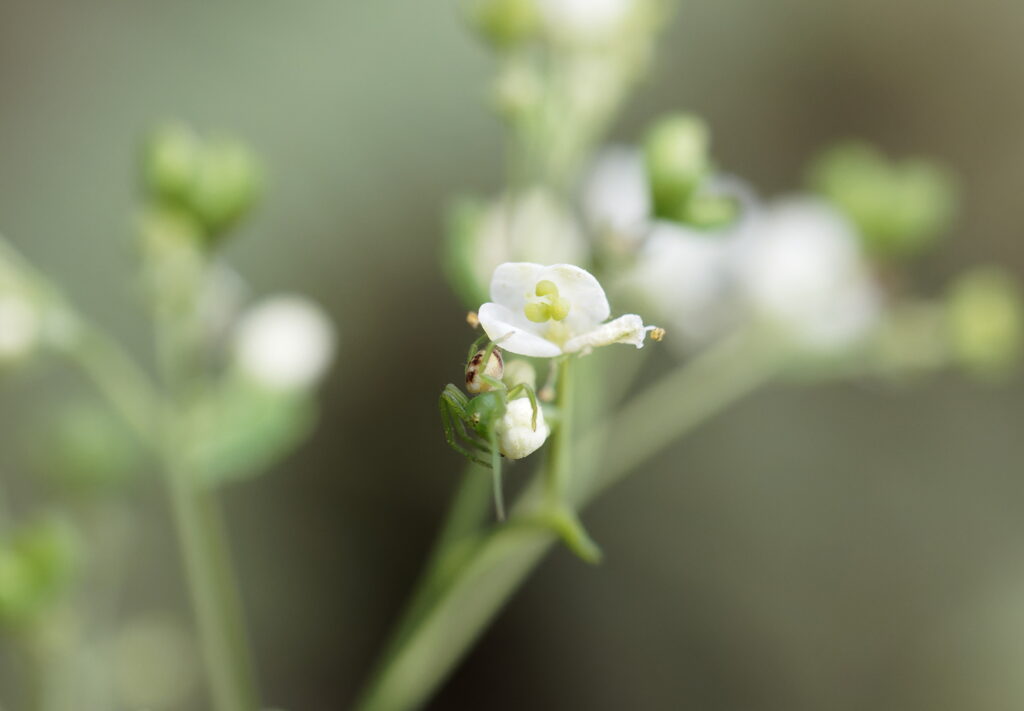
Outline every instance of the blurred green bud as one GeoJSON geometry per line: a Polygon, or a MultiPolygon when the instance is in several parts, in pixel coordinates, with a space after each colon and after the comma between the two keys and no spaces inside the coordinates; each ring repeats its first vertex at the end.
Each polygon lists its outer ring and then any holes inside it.
{"type": "Polygon", "coordinates": [[[217,236],[236,222],[254,203],[259,191],[260,181],[259,171],[255,158],[245,145],[234,139],[225,138],[206,142],[189,197],[189,204],[195,215],[210,235],[217,236]]]}
{"type": "Polygon", "coordinates": [[[42,518],[30,524],[21,531],[16,542],[16,547],[24,558],[30,570],[35,593],[40,602],[46,601],[61,593],[67,586],[73,575],[80,557],[80,542],[76,531],[67,520],[57,515],[42,518]]]}
{"type": "Polygon", "coordinates": [[[25,623],[34,618],[67,589],[79,561],[80,547],[76,532],[65,519],[57,516],[48,516],[39,519],[17,531],[14,538],[0,544],[0,621],[11,624],[25,623]]]}
{"type": "Polygon", "coordinates": [[[535,390],[536,382],[536,370],[529,362],[521,359],[512,359],[505,361],[503,380],[506,385],[510,388],[520,384],[524,384],[535,390]]]}
{"type": "Polygon", "coordinates": [[[918,159],[897,163],[892,162],[870,145],[859,143],[845,143],[826,151],[811,166],[809,179],[811,186],[845,212],[859,230],[868,253],[881,258],[896,258],[912,256],[928,249],[951,221],[955,210],[956,194],[954,180],[948,172],[933,163],[918,159]]]}
{"type": "Polygon", "coordinates": [[[135,476],[142,456],[134,439],[121,422],[105,409],[96,406],[79,404],[64,408],[56,416],[41,423],[33,449],[36,466],[48,477],[59,483],[63,489],[78,494],[105,493],[122,487],[135,476]]]}
{"type": "Polygon", "coordinates": [[[467,14],[470,21],[485,40],[492,45],[500,49],[504,49],[526,42],[535,36],[539,30],[540,20],[535,0],[475,0],[467,7],[467,14]]]}
{"type": "Polygon", "coordinates": [[[955,280],[947,298],[947,316],[953,356],[964,367],[979,375],[996,377],[1007,373],[1018,365],[1024,348],[1024,304],[1020,287],[1013,277],[997,267],[978,267],[955,280]]]}
{"type": "Polygon", "coordinates": [[[504,63],[495,83],[493,100],[495,107],[502,117],[515,119],[530,115],[540,106],[543,96],[543,81],[533,63],[513,60],[504,63]]]}
{"type": "Polygon", "coordinates": [[[712,195],[695,195],[685,207],[683,222],[699,229],[706,229],[711,230],[723,227],[733,222],[739,214],[740,206],[736,200],[728,196],[712,195]]]}
{"type": "Polygon", "coordinates": [[[176,200],[183,199],[191,189],[199,164],[202,149],[199,139],[192,130],[181,124],[176,123],[166,125],[156,130],[148,140],[144,150],[143,163],[144,178],[148,189],[161,198],[176,200]]]}
{"type": "Polygon", "coordinates": [[[232,138],[201,139],[185,126],[174,124],[158,129],[146,144],[143,163],[146,184],[161,212],[178,214],[180,220],[191,220],[199,229],[196,235],[213,240],[223,235],[253,204],[258,194],[261,181],[260,171],[255,157],[245,145],[232,138]]]}
{"type": "Polygon", "coordinates": [[[690,199],[698,185],[711,171],[711,163],[709,154],[710,136],[706,124],[696,116],[688,114],[679,114],[662,119],[649,131],[644,144],[645,159],[655,216],[682,222],[690,199]]]}
{"type": "Polygon", "coordinates": [[[8,623],[18,621],[25,618],[31,609],[34,599],[34,589],[31,570],[25,558],[16,551],[7,546],[0,546],[0,622],[8,623]]]}

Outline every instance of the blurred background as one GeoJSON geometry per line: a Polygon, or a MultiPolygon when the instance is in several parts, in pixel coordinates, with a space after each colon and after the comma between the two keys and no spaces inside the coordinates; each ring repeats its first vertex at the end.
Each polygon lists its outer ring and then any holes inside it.
{"type": "MultiPolygon", "coordinates": [[[[503,180],[501,127],[485,106],[493,59],[465,28],[452,2],[153,3],[5,1],[0,8],[0,229],[87,312],[148,360],[148,323],[140,302],[132,224],[138,204],[137,148],[147,129],[168,116],[242,135],[261,155],[268,178],[265,200],[225,252],[256,293],[297,289],[320,299],[340,327],[339,360],[322,395],[323,418],[311,443],[264,477],[223,492],[265,703],[297,711],[343,708],[352,700],[417,574],[463,463],[443,442],[435,404],[440,388],[460,375],[467,337],[462,310],[437,266],[444,205],[459,192],[493,193],[503,180]]],[[[607,553],[604,565],[590,568],[561,549],[550,556],[430,706],[439,709],[1024,709],[1024,401],[1019,380],[997,389],[948,375],[904,389],[860,384],[772,389],[752,397],[664,453],[590,509],[584,519],[607,553]]],[[[614,129],[614,138],[634,142],[655,115],[673,109],[693,110],[710,121],[719,163],[774,195],[799,188],[808,158],[835,139],[861,136],[895,155],[930,154],[957,170],[965,202],[954,238],[915,267],[926,292],[937,290],[958,268],[990,261],[1024,274],[1024,215],[1018,193],[1024,184],[1023,4],[984,0],[929,1],[687,0],[661,41],[653,72],[614,129]]],[[[131,493],[138,516],[122,558],[127,584],[116,611],[126,621],[168,617],[187,631],[190,617],[171,525],[154,472],[142,472],[131,493]]],[[[41,366],[4,380],[0,406],[0,473],[17,507],[37,503],[25,442],[52,404],[89,387],[59,369],[41,366]]],[[[1,691],[18,667],[10,646],[0,641],[1,691]]],[[[205,708],[196,689],[175,708],[205,708]]]]}

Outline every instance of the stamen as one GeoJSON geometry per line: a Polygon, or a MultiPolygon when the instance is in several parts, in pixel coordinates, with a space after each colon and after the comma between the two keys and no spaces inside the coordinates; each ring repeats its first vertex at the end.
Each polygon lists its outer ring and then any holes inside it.
{"type": "Polygon", "coordinates": [[[559,292],[557,285],[553,282],[549,280],[541,280],[536,284],[535,291],[536,295],[540,297],[549,296],[558,296],[559,292]]]}
{"type": "Polygon", "coordinates": [[[547,321],[551,318],[551,308],[548,304],[541,302],[532,302],[525,305],[524,312],[528,320],[535,323],[543,323],[547,321]]]}

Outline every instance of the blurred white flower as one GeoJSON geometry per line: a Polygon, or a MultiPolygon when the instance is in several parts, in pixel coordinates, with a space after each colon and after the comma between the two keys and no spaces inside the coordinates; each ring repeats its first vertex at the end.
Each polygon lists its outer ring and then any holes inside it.
{"type": "Polygon", "coordinates": [[[704,343],[723,332],[734,321],[735,303],[730,291],[729,258],[735,238],[731,233],[706,233],[671,222],[656,222],[638,253],[635,264],[622,282],[623,288],[653,309],[658,318],[663,320],[673,333],[673,342],[686,346],[704,343]]]}
{"type": "Polygon", "coordinates": [[[293,295],[280,295],[266,299],[244,313],[236,329],[234,343],[234,357],[239,368],[258,383],[271,389],[294,390],[311,387],[325,374],[333,358],[336,339],[334,329],[329,319],[320,307],[304,297],[293,295]]]}
{"type": "Polygon", "coordinates": [[[529,455],[541,447],[551,431],[545,421],[542,407],[537,409],[536,430],[533,426],[533,408],[528,398],[519,398],[509,401],[505,414],[494,427],[499,439],[499,448],[502,454],[510,459],[520,459],[529,455]]]}
{"type": "Polygon", "coordinates": [[[15,361],[25,357],[32,352],[40,340],[42,329],[39,312],[35,305],[18,292],[12,291],[0,291],[0,363],[15,361]]]}
{"type": "Polygon", "coordinates": [[[664,321],[673,333],[672,343],[687,348],[703,345],[735,326],[738,318],[732,261],[739,238],[755,222],[759,207],[756,195],[745,182],[730,176],[713,176],[702,189],[702,194],[725,197],[734,200],[739,206],[738,216],[732,224],[718,229],[699,229],[669,221],[656,221],[648,226],[646,239],[637,251],[635,262],[617,285],[641,303],[650,307],[658,319],[664,321]]]}
{"type": "Polygon", "coordinates": [[[733,259],[739,292],[754,317],[778,329],[800,346],[821,350],[842,349],[861,339],[878,321],[882,299],[877,284],[873,281],[860,252],[858,238],[852,226],[837,212],[825,203],[812,198],[795,198],[781,201],[763,211],[752,228],[737,243],[733,259]]]}
{"type": "Polygon", "coordinates": [[[516,197],[507,196],[493,203],[481,219],[478,226],[471,260],[473,272],[483,285],[499,264],[516,261],[540,261],[546,263],[572,263],[587,260],[588,247],[585,237],[574,219],[549,192],[541,188],[533,188],[516,197]]]}
{"type": "Polygon", "coordinates": [[[480,324],[490,338],[505,350],[521,355],[537,357],[553,357],[568,353],[589,352],[592,348],[617,343],[628,343],[642,348],[646,333],[655,327],[645,327],[640,316],[631,313],[604,324],[611,312],[604,290],[593,275],[578,267],[566,264],[547,266],[530,263],[504,263],[495,270],[490,287],[491,301],[482,305],[478,313],[480,324]]]}
{"type": "Polygon", "coordinates": [[[545,26],[552,34],[580,40],[597,40],[607,37],[619,29],[637,5],[636,0],[536,0],[545,26]]]}
{"type": "Polygon", "coordinates": [[[642,237],[647,228],[651,213],[651,201],[644,159],[641,151],[623,146],[610,146],[599,153],[584,181],[582,196],[582,204],[585,215],[592,226],[600,232],[610,233],[619,242],[634,243],[642,237]]]}

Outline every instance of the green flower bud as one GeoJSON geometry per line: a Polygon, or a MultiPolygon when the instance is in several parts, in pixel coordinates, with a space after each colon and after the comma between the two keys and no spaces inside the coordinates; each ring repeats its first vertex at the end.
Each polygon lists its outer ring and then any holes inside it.
{"type": "Polygon", "coordinates": [[[24,557],[8,547],[0,547],[0,622],[11,623],[22,619],[28,614],[32,607],[34,596],[34,589],[31,569],[24,557]]]}
{"type": "Polygon", "coordinates": [[[40,519],[26,527],[19,535],[16,545],[30,569],[36,596],[43,602],[61,593],[66,587],[73,575],[80,557],[80,544],[77,533],[66,519],[56,516],[52,516],[40,519]]]}
{"type": "Polygon", "coordinates": [[[539,16],[534,0],[476,0],[468,7],[468,18],[483,38],[496,48],[505,49],[526,42],[535,36],[540,28],[539,16]]]}
{"type": "Polygon", "coordinates": [[[740,208],[736,200],[730,197],[715,195],[695,195],[686,207],[683,221],[687,224],[697,228],[711,230],[723,227],[731,223],[737,218],[740,208]]]}
{"type": "Polygon", "coordinates": [[[684,216],[687,205],[696,188],[711,170],[709,151],[710,137],[706,124],[695,115],[681,114],[662,119],[649,131],[644,145],[646,165],[655,216],[679,221],[684,216]]]}
{"type": "Polygon", "coordinates": [[[204,148],[188,201],[195,215],[211,236],[217,236],[232,225],[253,205],[259,191],[260,180],[259,171],[254,157],[245,145],[233,139],[221,139],[208,142],[204,148]]]}
{"type": "Polygon", "coordinates": [[[829,150],[813,163],[810,172],[811,186],[841,209],[858,228],[869,253],[881,258],[900,258],[918,254],[928,249],[951,221],[955,209],[956,193],[953,179],[945,170],[925,160],[913,160],[894,164],[870,145],[848,142],[829,150]]]}
{"type": "Polygon", "coordinates": [[[155,131],[147,142],[143,157],[143,169],[145,182],[148,189],[159,198],[174,201],[183,199],[191,189],[198,167],[201,155],[201,145],[197,136],[186,126],[179,124],[169,124],[155,131]]]}
{"type": "Polygon", "coordinates": [[[996,377],[1005,374],[1018,365],[1024,348],[1024,310],[1021,290],[1018,284],[1010,275],[995,267],[979,267],[961,276],[953,285],[947,297],[947,317],[953,357],[965,367],[978,375],[996,377]]]}

